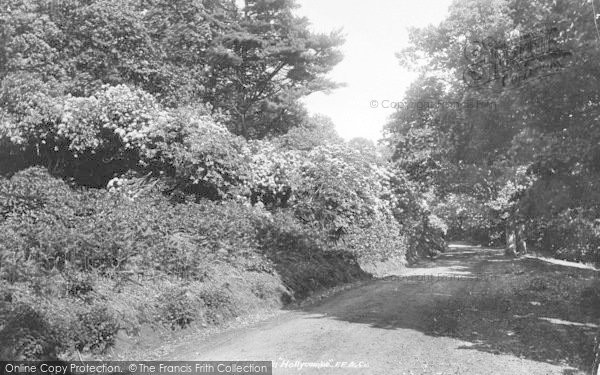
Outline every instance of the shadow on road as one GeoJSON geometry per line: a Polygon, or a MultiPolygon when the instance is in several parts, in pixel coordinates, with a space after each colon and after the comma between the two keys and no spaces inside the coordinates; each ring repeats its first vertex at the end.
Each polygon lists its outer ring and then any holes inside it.
{"type": "Polygon", "coordinates": [[[598,330],[597,324],[600,319],[600,298],[596,271],[545,263],[535,259],[510,259],[503,256],[502,250],[463,246],[454,247],[435,261],[423,261],[408,269],[406,276],[388,278],[377,283],[377,287],[369,285],[350,291],[318,305],[306,308],[308,312],[348,322],[366,324],[379,329],[408,329],[417,330],[431,336],[442,336],[455,338],[469,342],[463,349],[499,354],[507,354],[522,358],[559,365],[568,365],[587,372],[592,362],[593,338],[598,330]]]}

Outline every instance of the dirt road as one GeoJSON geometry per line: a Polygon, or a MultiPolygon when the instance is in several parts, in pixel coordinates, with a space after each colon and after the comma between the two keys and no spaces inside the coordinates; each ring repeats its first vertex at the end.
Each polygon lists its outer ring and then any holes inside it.
{"type": "Polygon", "coordinates": [[[168,360],[269,360],[274,362],[274,374],[416,374],[584,374],[598,311],[590,311],[568,299],[569,291],[591,282],[596,275],[594,270],[571,269],[562,265],[543,264],[537,259],[506,259],[499,250],[454,245],[450,251],[435,261],[425,261],[407,270],[407,276],[382,279],[341,293],[300,311],[292,311],[247,328],[222,333],[202,342],[190,342],[175,349],[168,360]],[[559,283],[564,277],[566,284],[559,283]]]}

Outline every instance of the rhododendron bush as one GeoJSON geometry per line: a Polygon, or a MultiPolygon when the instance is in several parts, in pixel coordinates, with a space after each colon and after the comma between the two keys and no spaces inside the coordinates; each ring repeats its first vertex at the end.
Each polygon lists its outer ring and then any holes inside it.
{"type": "MultiPolygon", "coordinates": [[[[153,96],[141,90],[121,85],[105,87],[90,97],[57,96],[42,92],[26,103],[12,106],[12,111],[2,113],[1,138],[18,151],[12,157],[22,159],[14,165],[43,164],[56,174],[72,179],[75,183],[96,187],[106,187],[109,181],[125,174],[148,174],[161,180],[164,192],[180,194],[191,199],[234,200],[247,205],[261,204],[270,210],[290,209],[300,221],[327,234],[333,242],[348,238],[348,246],[358,250],[382,248],[380,238],[407,235],[420,219],[419,201],[407,179],[392,170],[373,148],[363,147],[357,149],[339,141],[314,145],[310,148],[292,149],[287,144],[265,140],[246,140],[229,132],[222,124],[226,116],[202,106],[168,109],[161,106],[153,96]]],[[[5,88],[5,98],[16,101],[20,96],[18,88],[5,88]]],[[[402,253],[406,248],[391,241],[391,247],[402,253]]]]}
{"type": "Polygon", "coordinates": [[[265,296],[285,301],[304,296],[316,289],[366,277],[358,263],[413,256],[433,231],[424,224],[428,214],[418,190],[400,170],[391,167],[373,147],[357,147],[333,137],[314,141],[318,126],[307,132],[298,131],[292,143],[284,139],[248,140],[233,134],[223,125],[227,116],[204,105],[165,108],[149,93],[125,85],[105,86],[87,98],[65,95],[38,82],[35,93],[5,83],[0,92],[5,105],[0,113],[0,286],[18,303],[0,304],[0,313],[13,318],[24,311],[48,330],[39,333],[31,349],[11,342],[8,347],[35,357],[55,348],[64,352],[86,351],[100,353],[113,346],[118,326],[135,331],[145,320],[148,307],[153,311],[152,323],[178,330],[198,321],[218,322],[217,316],[234,315],[246,308],[231,298],[229,289],[221,286],[210,292],[200,288],[192,292],[182,286],[146,297],[142,304],[132,305],[126,315],[93,298],[102,285],[113,285],[112,299],[130,299],[118,290],[129,288],[126,275],[137,275],[146,284],[158,277],[204,285],[239,273],[262,280],[238,292],[238,299],[265,296]],[[57,319],[48,307],[58,305],[66,312],[57,319]],[[309,143],[301,140],[304,132],[312,139],[309,143]]]}

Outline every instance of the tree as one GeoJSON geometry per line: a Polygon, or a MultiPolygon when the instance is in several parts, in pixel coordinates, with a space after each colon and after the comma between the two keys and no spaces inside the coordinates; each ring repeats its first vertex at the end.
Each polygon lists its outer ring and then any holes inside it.
{"type": "MultiPolygon", "coordinates": [[[[596,191],[599,178],[598,123],[600,119],[600,72],[596,63],[599,56],[593,9],[590,4],[567,0],[553,2],[510,0],[500,1],[470,0],[453,2],[448,18],[438,26],[411,30],[411,45],[398,54],[401,63],[423,72],[407,93],[407,101],[456,102],[456,107],[436,105],[419,111],[401,108],[386,128],[386,142],[394,152],[393,158],[408,171],[411,178],[425,186],[435,186],[436,199],[443,205],[446,198],[463,194],[476,200],[483,209],[491,208],[491,221],[503,220],[527,224],[528,240],[543,249],[553,242],[563,243],[565,239],[547,240],[570,223],[580,222],[582,231],[599,216],[596,191]],[[517,171],[525,171],[529,179],[522,189],[513,187],[521,186],[517,171]],[[479,108],[479,102],[494,104],[479,108]],[[509,191],[512,195],[507,200],[503,195],[509,191]],[[475,101],[477,105],[468,107],[469,101],[475,101]]],[[[550,250],[554,253],[566,252],[559,243],[550,250]]],[[[588,253],[589,243],[580,242],[581,252],[588,253]]],[[[590,229],[580,238],[593,239],[590,229]]],[[[578,259],[584,255],[571,254],[578,259]]]]}
{"type": "Polygon", "coordinates": [[[342,138],[337,134],[334,124],[330,118],[320,115],[313,115],[315,116],[306,117],[300,126],[289,130],[286,134],[274,139],[274,141],[286,149],[297,150],[304,150],[308,151],[313,149],[318,146],[330,144],[338,144],[343,142],[342,138]]]}
{"type": "Polygon", "coordinates": [[[230,114],[230,127],[237,134],[250,139],[285,133],[289,129],[302,123],[307,113],[298,99],[313,92],[334,89],[337,85],[324,77],[343,57],[338,49],[344,41],[339,31],[327,35],[310,33],[307,19],[294,16],[292,11],[296,6],[292,0],[269,1],[265,0],[246,1],[241,9],[234,2],[223,0],[151,0],[91,0],[83,2],[74,0],[10,0],[0,11],[0,80],[15,74],[28,74],[31,80],[39,80],[61,86],[65,94],[82,97],[90,96],[104,85],[129,84],[152,94],[164,105],[171,107],[209,103],[215,112],[224,111],[230,114]]]}
{"type": "Polygon", "coordinates": [[[232,130],[237,134],[252,138],[260,138],[270,133],[280,134],[297,124],[287,122],[294,110],[290,103],[297,103],[298,98],[311,93],[336,88],[335,84],[323,77],[343,58],[338,48],[344,41],[339,31],[328,35],[311,33],[308,29],[308,19],[293,16],[294,1],[288,0],[271,1],[263,0],[250,0],[245,2],[245,6],[235,12],[235,26],[218,37],[210,52],[212,58],[216,63],[211,66],[208,101],[217,108],[222,108],[230,112],[233,119],[232,130]]]}
{"type": "Polygon", "coordinates": [[[133,1],[123,1],[99,0],[84,2],[69,0],[52,1],[46,0],[36,0],[16,1],[10,0],[0,11],[0,32],[4,37],[2,59],[4,63],[0,68],[0,79],[15,73],[27,73],[46,82],[51,81],[60,82],[64,87],[66,92],[78,96],[86,96],[92,94],[103,84],[114,84],[129,83],[142,85],[150,79],[152,62],[155,52],[140,14],[133,1]]]}

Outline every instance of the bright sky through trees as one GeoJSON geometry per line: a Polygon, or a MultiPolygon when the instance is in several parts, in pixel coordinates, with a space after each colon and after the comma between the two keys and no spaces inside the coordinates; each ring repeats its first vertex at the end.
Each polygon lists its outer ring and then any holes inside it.
{"type": "Polygon", "coordinates": [[[404,91],[416,75],[400,67],[394,54],[405,46],[408,40],[408,26],[422,27],[431,24],[437,25],[446,15],[450,0],[378,0],[371,2],[340,0],[297,0],[301,7],[296,13],[309,18],[315,31],[326,32],[343,27],[347,39],[343,49],[346,58],[333,71],[330,76],[337,81],[347,83],[346,87],[336,90],[328,95],[320,93],[314,94],[304,100],[311,112],[324,114],[332,118],[340,135],[347,139],[362,137],[376,140],[381,137],[382,126],[393,110],[382,108],[382,100],[401,101],[404,91]],[[379,104],[378,108],[371,108],[371,100],[377,100],[379,104]]]}

